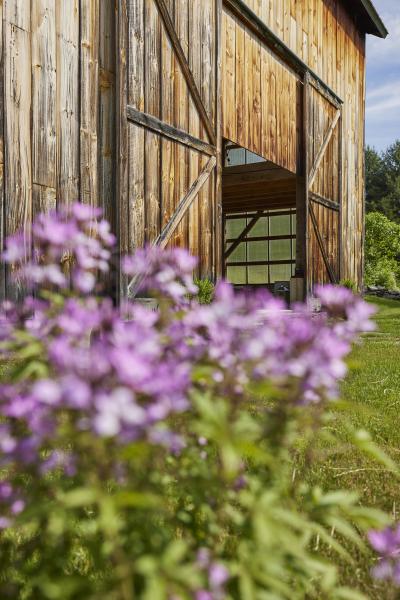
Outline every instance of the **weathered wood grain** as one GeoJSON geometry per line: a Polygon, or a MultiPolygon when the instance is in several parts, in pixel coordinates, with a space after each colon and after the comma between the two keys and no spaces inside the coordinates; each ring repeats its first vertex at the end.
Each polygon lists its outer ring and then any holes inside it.
{"type": "MultiPolygon", "coordinates": [[[[31,84],[31,63],[30,5],[26,3],[22,4],[16,0],[8,0],[4,7],[4,17],[3,21],[4,31],[3,38],[5,43],[4,70],[4,98],[6,118],[5,122],[4,137],[6,146],[4,171],[5,175],[5,234],[9,235],[18,230],[25,230],[24,246],[25,254],[29,255],[31,251],[31,239],[29,228],[32,218],[31,106],[32,89],[31,84]]],[[[10,297],[14,298],[18,296],[21,290],[18,284],[14,284],[8,272],[6,279],[7,290],[10,297]]]]}
{"type": "MultiPolygon", "coordinates": [[[[136,248],[143,246],[145,242],[145,179],[146,175],[145,154],[145,130],[129,125],[127,145],[128,145],[128,185],[126,202],[127,212],[122,214],[120,218],[126,218],[126,224],[122,226],[128,230],[123,233],[127,240],[126,245],[129,252],[133,252],[136,248]]],[[[143,112],[145,108],[145,33],[144,0],[128,0],[128,12],[125,24],[127,28],[126,50],[127,54],[127,102],[143,112]]],[[[125,111],[127,106],[122,106],[121,110],[125,111]]]]}
{"type": "MultiPolygon", "coordinates": [[[[56,41],[56,31],[55,4],[54,0],[37,0],[32,4],[31,19],[32,85],[32,170],[33,184],[37,184],[41,188],[49,188],[55,191],[48,196],[55,199],[56,177],[56,41]]],[[[34,214],[39,210],[45,210],[55,205],[52,199],[48,207],[44,204],[47,194],[36,196],[37,187],[34,186],[33,210],[34,214]]]]}
{"type": "Polygon", "coordinates": [[[81,201],[97,207],[99,200],[99,177],[98,144],[99,94],[99,36],[100,32],[99,9],[99,0],[81,0],[80,5],[80,135],[80,191],[81,201]]]}
{"type": "Polygon", "coordinates": [[[100,41],[99,54],[99,131],[98,136],[99,158],[99,204],[102,208],[104,215],[110,222],[114,230],[116,225],[115,204],[115,110],[116,95],[115,82],[116,62],[115,57],[116,39],[115,35],[116,21],[116,13],[114,3],[109,0],[100,0],[100,10],[99,37],[100,41]]]}
{"type": "Polygon", "coordinates": [[[79,0],[63,0],[55,2],[56,16],[56,97],[57,104],[56,111],[56,189],[57,203],[65,205],[78,200],[80,195],[80,131],[80,103],[79,57],[80,51],[79,30],[80,8],[79,0]]]}
{"type": "MultiPolygon", "coordinates": [[[[5,238],[5,205],[4,182],[4,163],[5,159],[4,152],[4,118],[5,114],[4,97],[4,59],[5,53],[3,31],[3,16],[4,6],[2,2],[0,4],[0,250],[4,248],[5,238]]],[[[0,302],[6,299],[6,270],[4,261],[0,260],[0,302]]]]}

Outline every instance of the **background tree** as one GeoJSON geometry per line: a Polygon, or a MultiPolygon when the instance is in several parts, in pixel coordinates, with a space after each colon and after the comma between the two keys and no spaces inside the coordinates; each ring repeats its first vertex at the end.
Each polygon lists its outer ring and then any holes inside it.
{"type": "Polygon", "coordinates": [[[367,146],[365,158],[366,160],[366,208],[367,212],[372,212],[377,211],[382,213],[392,220],[400,223],[400,140],[397,140],[383,152],[379,153],[373,148],[367,146]]]}
{"type": "Polygon", "coordinates": [[[386,195],[384,199],[384,204],[385,214],[390,218],[400,223],[400,140],[397,140],[395,143],[388,147],[388,149],[384,152],[383,157],[384,171],[385,177],[386,195]]]}
{"type": "Polygon", "coordinates": [[[386,195],[386,180],[384,174],[384,165],[382,157],[374,148],[367,146],[365,156],[366,178],[366,208],[367,212],[370,212],[382,210],[382,200],[386,195]]]}

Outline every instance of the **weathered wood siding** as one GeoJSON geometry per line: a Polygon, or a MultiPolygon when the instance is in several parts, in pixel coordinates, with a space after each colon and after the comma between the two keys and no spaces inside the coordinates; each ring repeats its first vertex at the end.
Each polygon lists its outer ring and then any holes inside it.
{"type": "MultiPolygon", "coordinates": [[[[115,127],[115,5],[114,0],[3,0],[0,4],[2,34],[0,38],[0,169],[1,237],[6,236],[27,226],[37,212],[77,200],[103,207],[107,217],[114,221],[115,127]]],[[[12,296],[18,293],[2,265],[0,295],[4,295],[4,288],[12,296]]],[[[26,252],[30,253],[30,238],[26,233],[26,252]]]]}
{"type": "Polygon", "coordinates": [[[225,138],[295,173],[298,153],[297,111],[298,76],[274,56],[272,51],[256,37],[236,18],[224,9],[223,15],[222,70],[223,126],[223,134],[225,138]]]}
{"type": "MultiPolygon", "coordinates": [[[[343,158],[341,235],[342,239],[341,277],[351,279],[360,284],[362,280],[364,203],[364,131],[365,109],[365,34],[359,31],[347,3],[343,0],[259,0],[247,0],[247,4],[289,48],[299,56],[343,101],[343,158]]],[[[232,63],[235,55],[243,55],[243,34],[237,35],[239,28],[232,18],[225,18],[225,36],[227,40],[224,67],[224,78],[227,83],[232,81],[233,75],[232,63]]],[[[251,89],[253,79],[259,80],[258,68],[254,71],[240,59],[237,63],[244,71],[246,91],[251,89]]],[[[329,177],[325,168],[315,186],[334,186],[337,171],[332,170],[329,177]]],[[[246,102],[240,83],[230,94],[237,101],[246,102]]],[[[259,118],[258,109],[256,105],[246,118],[256,122],[259,118]]],[[[230,121],[225,128],[225,134],[238,135],[230,121]]],[[[270,160],[274,160],[271,152],[262,154],[270,160]]],[[[253,141],[242,144],[250,149],[253,141]]],[[[264,74],[262,81],[267,79],[264,74]]]]}
{"type": "MultiPolygon", "coordinates": [[[[118,115],[119,123],[119,191],[120,205],[119,216],[121,253],[131,252],[144,244],[153,242],[169,222],[178,205],[205,166],[209,157],[181,145],[126,120],[126,106],[131,106],[206,142],[210,141],[191,95],[180,65],[154,0],[119,0],[119,62],[120,66],[118,115]]],[[[217,0],[166,0],[165,4],[211,124],[217,135],[217,83],[216,79],[217,57],[217,0]]],[[[214,276],[217,262],[215,248],[217,224],[215,171],[204,185],[171,237],[169,245],[186,247],[199,257],[199,275],[214,276]]],[[[126,287],[126,281],[122,281],[121,293],[126,287]]]]}
{"type": "MultiPolygon", "coordinates": [[[[130,105],[211,144],[208,135],[160,17],[155,0],[0,0],[0,244],[5,236],[29,224],[36,212],[76,200],[102,206],[107,217],[115,224],[122,252],[129,252],[158,237],[210,157],[127,121],[126,106],[130,105]]],[[[295,173],[301,163],[299,109],[302,84],[300,78],[222,7],[222,0],[164,0],[217,140],[211,143],[217,150],[217,165],[173,234],[170,244],[185,246],[200,257],[200,275],[218,274],[221,234],[219,206],[220,172],[220,134],[295,173]],[[222,77],[218,77],[220,41],[222,45],[222,77]],[[216,22],[222,13],[222,27],[216,22]],[[223,114],[222,130],[219,118],[223,114]]],[[[341,204],[341,215],[333,217],[322,204],[318,210],[322,234],[334,262],[337,258],[331,238],[340,222],[342,243],[341,276],[362,282],[364,166],[365,35],[358,30],[345,0],[247,0],[251,9],[308,65],[343,99],[342,137],[343,141],[343,175],[340,188],[334,148],[340,143],[335,134],[311,190],[341,204]]],[[[2,264],[0,268],[0,296],[17,294],[2,264]]],[[[326,124],[319,115],[312,130],[317,143],[326,124]]],[[[25,243],[27,254],[32,250],[28,234],[25,243]]],[[[309,232],[308,244],[315,244],[309,232]]]]}

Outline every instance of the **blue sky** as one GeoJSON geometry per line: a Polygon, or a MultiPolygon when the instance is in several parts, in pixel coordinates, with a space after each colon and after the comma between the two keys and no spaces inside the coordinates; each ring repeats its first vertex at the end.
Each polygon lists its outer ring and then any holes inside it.
{"type": "Polygon", "coordinates": [[[397,139],[400,139],[400,0],[374,0],[374,4],[389,31],[389,36],[384,40],[371,36],[367,36],[367,87],[366,110],[366,143],[374,147],[378,150],[383,150],[397,139]]]}

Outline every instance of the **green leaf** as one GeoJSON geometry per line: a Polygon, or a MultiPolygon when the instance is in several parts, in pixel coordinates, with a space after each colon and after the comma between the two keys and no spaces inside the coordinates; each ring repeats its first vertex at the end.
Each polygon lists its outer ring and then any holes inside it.
{"type": "Polygon", "coordinates": [[[367,431],[361,430],[354,433],[354,442],[357,447],[364,453],[383,465],[389,470],[393,472],[396,476],[400,476],[400,470],[396,464],[378,445],[374,443],[370,435],[367,431]]]}
{"type": "Polygon", "coordinates": [[[334,600],[368,600],[368,597],[358,591],[350,589],[346,587],[342,587],[337,589],[336,589],[334,593],[334,600]]]}
{"type": "Polygon", "coordinates": [[[162,562],[165,568],[167,569],[181,562],[184,558],[188,550],[187,545],[183,540],[177,540],[171,543],[170,543],[164,554],[162,558],[162,562]]]}
{"type": "Polygon", "coordinates": [[[114,497],[117,506],[123,508],[128,507],[146,509],[150,510],[162,505],[162,499],[153,494],[149,493],[145,493],[125,491],[121,491],[116,493],[114,497]]]}
{"type": "Polygon", "coordinates": [[[60,495],[60,498],[64,505],[70,508],[76,508],[90,505],[99,501],[100,495],[97,489],[86,487],[81,487],[60,495]]]}

